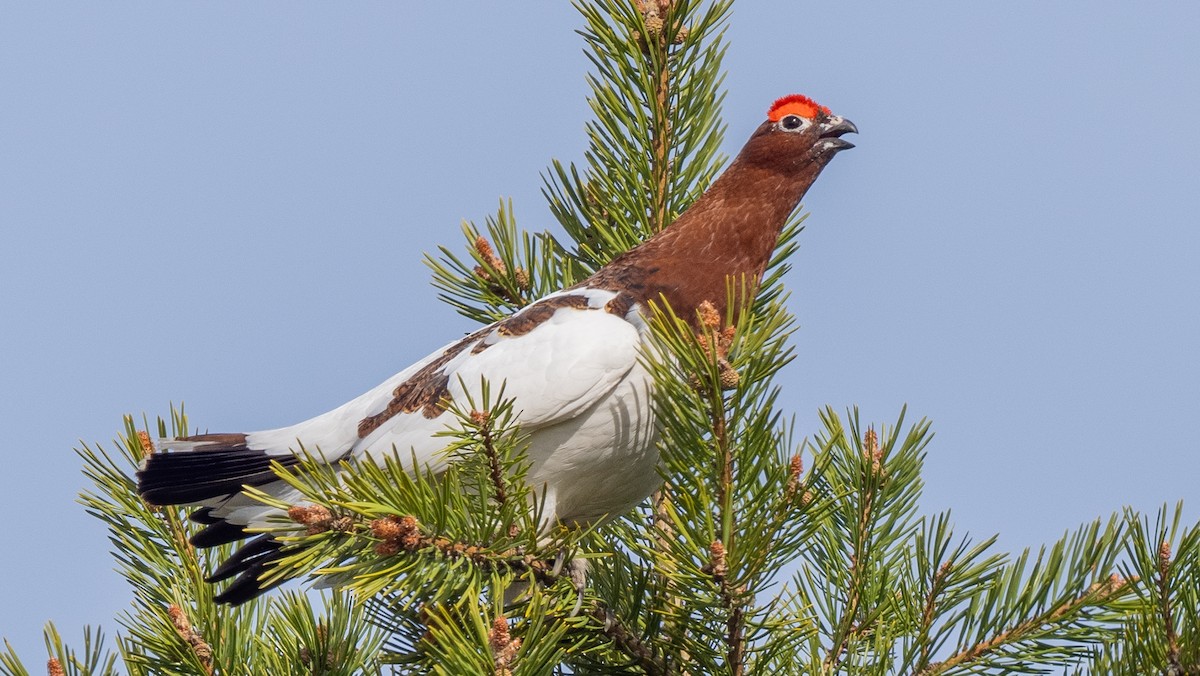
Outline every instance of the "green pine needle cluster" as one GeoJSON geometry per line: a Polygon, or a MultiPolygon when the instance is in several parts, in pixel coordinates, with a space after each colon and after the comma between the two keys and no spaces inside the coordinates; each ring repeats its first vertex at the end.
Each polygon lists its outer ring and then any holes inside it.
{"type": "MultiPolygon", "coordinates": [[[[236,609],[213,603],[214,586],[205,581],[206,573],[232,552],[231,545],[199,552],[187,542],[201,527],[187,520],[187,509],[151,507],[142,501],[135,490],[134,469],[149,450],[150,436],[128,417],[112,452],[86,445],[78,451],[93,487],[80,496],[86,510],[106,524],[119,573],[130,583],[131,606],[116,618],[121,630],[114,653],[104,648],[101,633],[86,631],[84,652],[78,654],[64,647],[53,624],[45,632],[51,662],[48,673],[90,675],[233,674],[256,673],[307,675],[376,673],[383,632],[369,623],[364,610],[342,591],[317,595],[290,591],[236,609]]],[[[10,648],[0,655],[0,673],[17,676],[30,673],[10,648]]],[[[156,430],[160,436],[188,434],[187,418],[181,411],[173,414],[170,426],[160,420],[156,430]]]]}
{"type": "Polygon", "coordinates": [[[483,232],[472,223],[464,223],[461,230],[468,244],[467,255],[460,256],[447,246],[439,246],[440,256],[425,255],[425,263],[433,271],[433,284],[439,291],[438,297],[463,315],[482,324],[487,324],[503,318],[544,295],[572,285],[587,276],[585,269],[548,233],[532,233],[518,230],[511,202],[501,202],[496,215],[487,217],[483,232]]]}
{"type": "MultiPolygon", "coordinates": [[[[265,582],[304,577],[322,592],[285,587],[236,608],[217,605],[207,576],[235,547],[198,551],[187,540],[199,529],[181,508],[151,508],[137,496],[132,475],[155,438],[189,433],[182,410],[153,427],[128,420],[113,450],[84,445],[79,452],[90,487],[80,501],[107,529],[118,570],[129,583],[130,601],[112,649],[99,631],[87,630],[80,651],[65,646],[53,624],[46,628],[47,674],[691,674],[857,674],[902,675],[1034,673],[1199,675],[1200,671],[1200,527],[1181,524],[1182,507],[1148,516],[1129,511],[1080,526],[1046,547],[1014,555],[996,549],[996,539],[956,534],[949,513],[927,515],[920,510],[922,465],[932,433],[928,421],[865,425],[857,412],[820,411],[820,430],[798,439],[796,420],[780,408],[779,371],[794,357],[783,281],[802,226],[798,216],[789,223],[762,284],[730,280],[728,305],[741,313],[722,317],[709,307],[688,318],[659,303],[649,318],[655,340],[643,361],[655,380],[655,406],[660,421],[662,489],[635,510],[591,529],[546,528],[541,496],[527,485],[526,443],[501,383],[484,383],[478,400],[452,402],[457,424],[445,431],[446,451],[431,468],[400,452],[329,467],[298,447],[299,464],[275,469],[301,498],[288,501],[247,490],[278,513],[268,530],[285,543],[284,557],[265,582]]],[[[508,201],[480,227],[464,223],[465,252],[446,246],[427,259],[439,297],[463,315],[487,324],[578,280],[668,225],[700,195],[722,167],[722,63],[733,0],[578,0],[584,42],[592,65],[588,147],[580,164],[553,162],[543,188],[560,234],[519,229],[508,201]]],[[[31,674],[9,645],[0,655],[0,674],[31,674]]]]}
{"type": "Polygon", "coordinates": [[[544,190],[553,214],[575,244],[572,254],[591,271],[669,225],[714,179],[724,161],[719,151],[725,127],[720,117],[722,69],[720,65],[727,47],[723,35],[732,0],[705,2],[698,0],[600,0],[576,4],[585,19],[583,35],[594,70],[588,77],[591,109],[596,118],[585,127],[589,143],[583,167],[554,162],[544,190]]]}

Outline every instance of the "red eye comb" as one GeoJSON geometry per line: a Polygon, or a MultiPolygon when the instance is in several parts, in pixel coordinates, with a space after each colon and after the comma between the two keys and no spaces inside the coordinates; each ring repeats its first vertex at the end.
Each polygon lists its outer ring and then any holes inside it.
{"type": "Polygon", "coordinates": [[[780,98],[774,102],[768,112],[768,119],[773,122],[779,121],[782,117],[793,114],[810,119],[816,118],[818,112],[831,115],[830,109],[817,103],[808,97],[798,94],[794,94],[780,98]]]}

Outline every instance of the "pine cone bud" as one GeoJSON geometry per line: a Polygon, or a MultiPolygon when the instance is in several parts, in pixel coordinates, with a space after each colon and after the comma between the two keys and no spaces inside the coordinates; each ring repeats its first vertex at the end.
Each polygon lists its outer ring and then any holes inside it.
{"type": "Polygon", "coordinates": [[[375,546],[376,553],[382,556],[391,556],[402,550],[409,551],[415,551],[423,545],[418,521],[412,516],[397,516],[393,515],[371,521],[368,527],[372,535],[382,541],[375,546]]]}
{"type": "Polygon", "coordinates": [[[335,529],[344,531],[352,527],[352,523],[348,526],[344,521],[345,517],[336,520],[326,507],[319,505],[293,505],[288,510],[288,517],[294,521],[305,526],[307,535],[313,535],[335,529]]]}
{"type": "Polygon", "coordinates": [[[719,379],[720,385],[723,390],[732,390],[736,388],[740,382],[740,375],[723,357],[719,361],[719,379]]]}
{"type": "Polygon", "coordinates": [[[138,430],[137,435],[141,450],[141,456],[144,458],[149,456],[154,453],[155,450],[154,445],[148,433],[143,430],[138,430]]]}
{"type": "Polygon", "coordinates": [[[494,663],[494,673],[498,676],[511,676],[512,672],[510,668],[516,656],[521,644],[521,639],[511,637],[507,619],[503,616],[497,616],[494,621],[488,635],[489,646],[492,650],[494,663]]]}
{"type": "Polygon", "coordinates": [[[697,309],[698,316],[701,326],[710,329],[715,332],[719,329],[721,321],[721,317],[712,302],[706,300],[701,302],[697,309]]]}
{"type": "Polygon", "coordinates": [[[726,558],[726,550],[723,544],[720,540],[714,540],[710,545],[710,561],[704,568],[704,572],[709,573],[718,582],[722,582],[728,574],[728,570],[726,558]]]}

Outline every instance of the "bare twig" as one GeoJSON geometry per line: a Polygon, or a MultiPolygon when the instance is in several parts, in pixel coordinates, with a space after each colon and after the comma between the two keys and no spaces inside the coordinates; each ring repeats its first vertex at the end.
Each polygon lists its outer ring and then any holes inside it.
{"type": "Polygon", "coordinates": [[[953,560],[942,563],[932,575],[929,592],[925,600],[920,628],[921,644],[920,653],[916,667],[922,669],[928,666],[931,656],[932,646],[929,639],[929,634],[932,628],[935,617],[936,603],[943,590],[943,585],[948,574],[953,565],[953,560]]]}
{"type": "Polygon", "coordinates": [[[213,655],[211,647],[191,625],[186,615],[180,606],[172,604],[168,608],[167,612],[178,634],[190,647],[200,662],[206,674],[213,675],[213,655]]]}
{"type": "Polygon", "coordinates": [[[1171,546],[1168,541],[1163,541],[1160,545],[1158,553],[1158,578],[1156,582],[1158,589],[1160,610],[1163,618],[1165,635],[1167,642],[1167,663],[1165,672],[1168,676],[1181,675],[1185,673],[1179,659],[1180,654],[1177,635],[1174,624],[1174,618],[1170,596],[1171,546]]]}
{"type": "Polygon", "coordinates": [[[642,0],[641,7],[647,29],[651,34],[644,37],[648,52],[652,51],[651,62],[656,69],[654,91],[655,112],[651,143],[652,149],[651,177],[654,188],[651,195],[653,201],[650,221],[654,232],[658,232],[670,225],[669,201],[668,197],[672,168],[669,156],[672,129],[668,112],[672,82],[672,74],[668,58],[670,41],[667,37],[665,27],[670,21],[670,3],[657,0],[642,0]]]}
{"type": "Polygon", "coordinates": [[[489,411],[471,411],[470,418],[478,432],[484,453],[487,459],[489,470],[489,475],[494,491],[493,497],[500,506],[506,505],[508,501],[508,496],[504,478],[503,467],[495,444],[489,411]]]}
{"type": "Polygon", "coordinates": [[[864,477],[862,499],[859,510],[857,531],[850,562],[850,575],[846,606],[839,621],[834,643],[823,661],[826,668],[831,671],[835,669],[852,638],[865,632],[869,627],[860,626],[855,621],[862,603],[860,591],[868,565],[867,561],[871,555],[869,534],[876,515],[876,497],[881,485],[879,479],[883,471],[883,451],[879,445],[877,433],[871,427],[864,436],[863,443],[864,468],[868,474],[864,477]]]}
{"type": "Polygon", "coordinates": [[[651,676],[659,676],[667,674],[667,668],[662,658],[655,654],[651,647],[644,642],[624,625],[617,616],[601,603],[596,603],[588,615],[601,625],[604,635],[609,638],[620,651],[635,660],[645,673],[651,676]]]}

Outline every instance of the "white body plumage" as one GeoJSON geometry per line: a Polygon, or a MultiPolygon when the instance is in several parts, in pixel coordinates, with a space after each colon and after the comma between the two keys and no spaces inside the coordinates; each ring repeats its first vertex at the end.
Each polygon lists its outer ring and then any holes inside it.
{"type": "MultiPolygon", "coordinates": [[[[485,380],[513,400],[517,423],[528,437],[529,483],[535,494],[544,495],[543,518],[547,521],[586,524],[621,514],[650,494],[658,484],[656,434],[651,408],[651,380],[639,359],[649,334],[637,304],[618,316],[610,304],[618,295],[611,291],[585,288],[553,293],[510,318],[516,320],[542,303],[554,304],[570,296],[578,302],[556,306],[552,313],[518,336],[503,330],[501,321],[435,352],[362,395],[329,412],[288,427],[249,433],[245,437],[246,448],[285,458],[303,446],[308,453],[331,462],[366,455],[376,459],[394,453],[437,471],[444,467],[446,438],[435,435],[458,423],[453,413],[444,410],[432,417],[423,409],[393,413],[363,436],[363,421],[384,415],[397,390],[439,359],[445,361],[436,371],[447,378],[448,395],[455,401],[480,400],[480,384],[485,380]]],[[[234,525],[263,527],[277,512],[239,493],[204,500],[210,515],[234,525]]],[[[203,450],[215,442],[162,440],[160,450],[176,452],[203,450]]],[[[285,500],[298,500],[300,495],[281,482],[258,487],[285,500]]]]}

